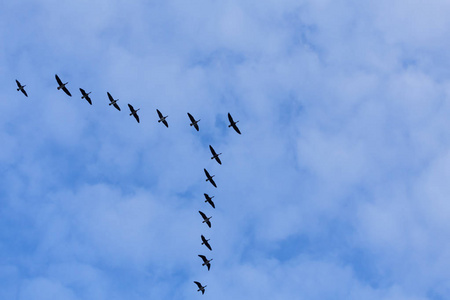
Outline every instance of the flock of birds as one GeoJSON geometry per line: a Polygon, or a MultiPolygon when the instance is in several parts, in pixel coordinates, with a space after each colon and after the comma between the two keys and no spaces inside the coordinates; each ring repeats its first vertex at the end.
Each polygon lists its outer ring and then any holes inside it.
{"type": "MultiPolygon", "coordinates": [[[[58,84],[57,90],[62,89],[68,96],[72,97],[70,92],[66,86],[69,82],[63,83],[57,74],[55,74],[55,78],[58,84]]],[[[130,112],[130,116],[134,116],[134,117],[139,124],[140,121],[139,117],[137,113],[141,108],[135,109],[130,103],[128,105],[130,112]]],[[[120,99],[114,99],[108,91],[107,95],[110,102],[109,105],[113,105],[117,110],[122,111],[117,103],[120,99]]],[[[236,132],[241,134],[240,129],[235,125],[240,121],[234,121],[229,112],[228,117],[230,124],[228,127],[233,127],[236,132]]],[[[156,110],[159,118],[158,123],[161,122],[168,128],[168,123],[166,119],[169,116],[164,116],[157,108],[156,110]]],[[[79,89],[82,95],[81,99],[85,99],[92,106],[92,101],[89,95],[91,92],[87,93],[84,89],[80,88],[79,89]]],[[[199,131],[199,127],[197,123],[201,120],[197,120],[189,113],[187,113],[189,118],[191,122],[190,126],[194,126],[195,130],[199,131]]],[[[18,87],[16,91],[20,91],[27,97],[29,97],[25,89],[26,85],[22,85],[16,78],[16,83],[18,87]]]]}
{"type": "MultiPolygon", "coordinates": [[[[60,90],[62,89],[68,96],[73,97],[66,86],[69,82],[63,83],[57,74],[55,74],[55,78],[58,84],[57,89],[60,90]]],[[[230,113],[228,113],[228,119],[230,123],[227,127],[232,127],[238,134],[242,134],[236,124],[240,121],[234,121],[230,113]]],[[[213,147],[209,144],[209,148],[212,155],[211,159],[215,159],[217,163],[221,165],[222,163],[219,157],[222,153],[217,153],[213,147]]],[[[134,117],[138,123],[141,122],[137,113],[140,109],[136,109],[130,104],[128,104],[130,112],[130,116],[134,116],[134,117]]],[[[187,114],[190,120],[190,126],[194,126],[195,130],[199,131],[198,123],[201,119],[197,120],[188,112],[187,114]]],[[[211,266],[210,262],[214,259],[209,259],[204,255],[197,255],[203,260],[202,266],[206,266],[209,272],[211,266]]],[[[113,105],[117,110],[121,110],[117,102],[120,99],[114,99],[108,91],[107,95],[110,102],[109,105],[113,105]]],[[[199,213],[203,219],[202,223],[205,223],[211,229],[211,224],[210,220],[212,216],[208,217],[203,211],[199,211],[199,213]]],[[[206,176],[206,181],[208,181],[216,188],[218,187],[213,179],[214,175],[211,176],[209,172],[204,167],[204,172],[206,176]]],[[[168,123],[166,119],[169,116],[164,116],[157,108],[156,110],[159,118],[158,122],[162,122],[168,129],[168,123]]],[[[82,95],[81,98],[86,100],[92,106],[92,101],[89,95],[91,92],[87,93],[84,89],[80,88],[79,89],[82,95]]],[[[16,79],[17,91],[21,91],[26,97],[29,97],[24,87],[27,85],[23,85],[16,79]]],[[[203,202],[210,204],[215,210],[215,203],[211,200],[215,197],[204,193],[205,201],[203,202]]],[[[209,243],[209,239],[206,239],[204,235],[201,235],[202,245],[205,245],[212,252],[212,248],[209,243]]],[[[204,294],[206,286],[203,286],[198,280],[193,282],[198,286],[198,292],[200,291],[204,294]]]]}

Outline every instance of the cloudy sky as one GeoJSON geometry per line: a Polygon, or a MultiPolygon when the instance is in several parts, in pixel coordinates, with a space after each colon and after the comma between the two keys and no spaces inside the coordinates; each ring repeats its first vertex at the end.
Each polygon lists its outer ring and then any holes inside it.
{"type": "Polygon", "coordinates": [[[0,299],[38,300],[51,299],[221,299],[387,299],[447,299],[450,292],[450,26],[450,2],[442,0],[350,1],[346,0],[188,1],[86,1],[3,1],[0,11],[0,244],[0,299]],[[56,89],[55,73],[67,84],[73,98],[56,89]],[[238,121],[242,136],[227,127],[229,111],[238,121]],[[121,112],[108,105],[107,91],[120,100],[121,112]],[[156,108],[168,115],[169,129],[157,122],[156,108]],[[210,159],[209,144],[221,153],[222,166],[210,159]],[[189,126],[188,111],[201,121],[199,133],[189,126]],[[216,176],[217,190],[205,181],[204,167],[216,176]],[[141,124],[128,115],[128,103],[139,109],[141,124]],[[212,229],[201,223],[199,209],[212,217],[212,229]],[[210,272],[202,265],[198,253],[213,259],[210,272]],[[203,192],[215,196],[216,210],[204,202],[203,192]],[[15,79],[26,85],[29,98],[16,90],[15,79]],[[80,87],[91,93],[92,106],[81,98],[80,87]],[[207,286],[205,295],[198,294],[194,279],[207,286]],[[200,243],[201,234],[211,240],[212,252],[200,243]]]}

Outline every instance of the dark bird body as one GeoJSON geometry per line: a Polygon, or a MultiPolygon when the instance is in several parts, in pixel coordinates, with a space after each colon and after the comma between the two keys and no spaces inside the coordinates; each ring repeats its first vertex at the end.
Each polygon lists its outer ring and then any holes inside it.
{"type": "Polygon", "coordinates": [[[194,126],[194,128],[198,131],[199,131],[199,127],[197,123],[201,120],[199,119],[200,120],[195,120],[195,118],[188,112],[187,114],[190,120],[191,121],[190,126],[194,126]]]}
{"type": "Polygon", "coordinates": [[[239,129],[236,125],[236,123],[240,122],[238,121],[234,122],[234,121],[230,113],[228,113],[228,118],[230,123],[231,124],[227,126],[229,127],[233,127],[233,128],[238,134],[242,134],[241,133],[239,129]]]}
{"type": "Polygon", "coordinates": [[[194,281],[194,283],[198,286],[198,290],[196,291],[201,291],[202,293],[203,295],[205,291],[205,289],[207,285],[203,286],[202,285],[200,282],[194,281]]]}
{"type": "Polygon", "coordinates": [[[207,217],[203,212],[199,211],[199,212],[203,219],[202,223],[206,223],[207,224],[209,228],[211,228],[211,224],[210,219],[213,217],[207,217]]]}
{"type": "Polygon", "coordinates": [[[114,99],[108,91],[107,94],[110,101],[109,105],[113,105],[116,109],[120,111],[121,110],[117,103],[118,100],[119,102],[119,99],[114,100],[114,99]]]}
{"type": "Polygon", "coordinates": [[[156,110],[159,118],[158,122],[162,122],[168,129],[168,121],[167,123],[166,118],[169,116],[163,116],[163,115],[157,108],[156,110]]]}
{"type": "Polygon", "coordinates": [[[206,257],[207,256],[202,255],[198,255],[203,261],[202,267],[203,266],[205,266],[206,265],[209,272],[211,264],[210,263],[213,259],[208,260],[206,257]]]}
{"type": "Polygon", "coordinates": [[[17,91],[21,91],[27,98],[28,96],[24,88],[27,85],[23,85],[23,87],[18,80],[15,80],[17,85],[18,86],[17,91]]]}
{"type": "Polygon", "coordinates": [[[215,205],[213,201],[212,202],[212,198],[214,198],[214,196],[210,197],[208,194],[204,193],[204,196],[206,200],[204,201],[210,204],[214,209],[215,207],[215,205]]]}
{"type": "Polygon", "coordinates": [[[82,97],[80,98],[85,99],[86,99],[91,106],[92,104],[92,102],[89,96],[89,94],[92,92],[86,93],[84,89],[80,88],[80,92],[82,93],[82,97]]]}
{"type": "Polygon", "coordinates": [[[206,246],[211,252],[212,250],[212,249],[209,243],[208,244],[209,239],[206,239],[202,234],[201,236],[202,242],[201,244],[206,246]]]}
{"type": "Polygon", "coordinates": [[[220,161],[219,155],[223,154],[221,153],[217,154],[214,149],[210,144],[209,146],[209,150],[210,148],[211,153],[213,156],[212,155],[211,159],[215,159],[220,165],[221,163],[221,159],[220,161]]]}
{"type": "Polygon", "coordinates": [[[128,106],[130,110],[131,114],[130,112],[130,116],[133,115],[139,124],[140,120],[139,122],[139,116],[137,115],[137,111],[141,110],[139,109],[135,110],[131,104],[128,104],[128,106]]]}
{"type": "Polygon", "coordinates": [[[55,74],[55,78],[58,84],[57,90],[58,88],[58,90],[62,89],[67,95],[71,97],[72,96],[71,94],[66,87],[66,86],[68,83],[69,82],[63,83],[62,82],[60,78],[59,78],[57,74],[55,74]]]}
{"type": "Polygon", "coordinates": [[[213,179],[213,177],[216,175],[212,175],[212,177],[206,169],[204,169],[205,174],[207,178],[206,181],[210,181],[210,182],[213,186],[217,188],[217,186],[213,179]]]}

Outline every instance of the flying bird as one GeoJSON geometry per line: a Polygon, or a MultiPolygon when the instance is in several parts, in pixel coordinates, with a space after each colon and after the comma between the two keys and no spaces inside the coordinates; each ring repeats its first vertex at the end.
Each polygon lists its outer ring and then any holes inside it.
{"type": "Polygon", "coordinates": [[[209,272],[211,264],[210,263],[213,259],[208,260],[204,255],[198,255],[201,259],[202,257],[203,262],[202,266],[205,266],[206,265],[209,272]]]}
{"type": "Polygon", "coordinates": [[[139,122],[139,116],[137,115],[137,111],[141,110],[139,109],[135,110],[131,104],[128,104],[128,106],[130,110],[131,114],[130,112],[130,116],[133,115],[139,124],[140,120],[139,122]]]}
{"type": "Polygon", "coordinates": [[[206,200],[204,202],[206,203],[207,202],[214,208],[215,208],[214,201],[213,203],[212,198],[214,198],[214,196],[210,197],[208,194],[204,193],[204,196],[206,200]]]}
{"type": "Polygon", "coordinates": [[[119,99],[114,100],[114,99],[108,91],[107,94],[110,101],[109,105],[113,105],[116,109],[120,111],[121,110],[117,103],[118,100],[119,102],[119,99]]]}
{"type": "Polygon", "coordinates": [[[202,234],[201,236],[202,242],[201,244],[206,246],[211,252],[212,250],[212,249],[209,243],[208,244],[209,239],[206,239],[202,234]]]}
{"type": "Polygon", "coordinates": [[[198,286],[198,290],[196,291],[201,291],[202,293],[203,295],[205,291],[205,289],[207,285],[203,286],[202,285],[202,284],[196,281],[193,282],[198,286]]]}
{"type": "Polygon", "coordinates": [[[239,129],[236,125],[236,123],[240,122],[238,121],[234,122],[232,117],[230,113],[228,113],[228,118],[230,123],[231,124],[227,126],[229,127],[233,127],[233,128],[238,134],[242,134],[241,133],[239,129]]]}
{"type": "Polygon", "coordinates": [[[27,98],[28,96],[24,88],[26,85],[23,85],[23,87],[17,79],[16,81],[17,87],[18,85],[17,91],[21,91],[27,98]]]}
{"type": "Polygon", "coordinates": [[[217,186],[213,179],[213,177],[216,175],[212,175],[212,177],[206,169],[204,169],[205,174],[207,177],[206,181],[210,181],[210,182],[213,186],[217,188],[217,186]]]}
{"type": "Polygon", "coordinates": [[[187,114],[190,120],[191,121],[190,126],[194,126],[194,128],[198,131],[199,131],[199,127],[197,123],[201,120],[199,119],[200,120],[195,120],[195,118],[188,112],[187,114]]]}
{"type": "Polygon", "coordinates": [[[206,223],[207,224],[209,228],[211,228],[211,224],[210,219],[213,217],[211,216],[212,217],[207,217],[203,212],[199,211],[199,212],[203,219],[202,223],[206,223]]]}
{"type": "Polygon", "coordinates": [[[66,87],[66,86],[68,83],[69,82],[63,83],[62,82],[60,78],[59,78],[57,74],[55,74],[55,77],[57,82],[59,86],[57,88],[58,90],[62,89],[67,95],[71,97],[72,96],[71,94],[66,87]]]}
{"type": "Polygon", "coordinates": [[[84,89],[80,88],[81,94],[82,92],[82,97],[80,98],[85,99],[86,99],[91,106],[92,104],[92,102],[89,96],[89,94],[92,92],[86,93],[84,89]]]}
{"type": "Polygon", "coordinates": [[[221,163],[221,159],[220,161],[219,155],[223,154],[221,153],[217,154],[214,149],[210,144],[209,146],[209,150],[210,148],[211,153],[213,156],[212,155],[211,159],[215,159],[220,165],[221,163]]]}
{"type": "Polygon", "coordinates": [[[161,122],[168,128],[168,124],[166,120],[166,118],[169,116],[163,116],[163,115],[157,108],[156,110],[159,117],[158,123],[161,122]]]}

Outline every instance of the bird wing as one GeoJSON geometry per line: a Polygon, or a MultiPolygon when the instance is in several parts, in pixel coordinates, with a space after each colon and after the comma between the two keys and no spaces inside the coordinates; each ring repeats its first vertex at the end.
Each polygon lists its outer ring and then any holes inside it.
{"type": "Polygon", "coordinates": [[[17,80],[15,80],[18,87],[20,88],[21,86],[20,82],[17,80]]]}
{"type": "Polygon", "coordinates": [[[209,262],[207,263],[206,264],[208,271],[210,270],[211,264],[209,262]]]}
{"type": "Polygon", "coordinates": [[[239,129],[236,125],[237,124],[233,124],[232,126],[237,133],[240,134],[241,134],[241,133],[239,129]]]}
{"type": "Polygon", "coordinates": [[[203,287],[202,286],[201,283],[200,283],[196,281],[193,282],[198,286],[199,289],[203,287]]]}
{"type": "Polygon", "coordinates": [[[212,146],[210,145],[209,144],[209,148],[213,156],[217,155],[216,154],[216,153],[212,146]]]}
{"type": "Polygon", "coordinates": [[[27,97],[28,97],[28,96],[25,90],[22,88],[21,90],[23,94],[27,97]]]}
{"type": "Polygon", "coordinates": [[[219,157],[217,156],[216,155],[215,159],[220,165],[221,163],[221,161],[219,157]]]}
{"type": "Polygon", "coordinates": [[[207,170],[205,168],[204,170],[205,174],[208,178],[209,180],[211,177],[207,170]]]}
{"type": "Polygon", "coordinates": [[[134,115],[134,116],[138,123],[140,123],[138,114],[136,112],[132,114],[134,115]]]}
{"type": "Polygon", "coordinates": [[[84,89],[80,88],[79,88],[83,96],[86,96],[86,93],[84,89]]]}
{"type": "Polygon", "coordinates": [[[134,108],[133,107],[131,104],[128,104],[128,106],[131,112],[133,113],[134,112],[134,108]]]}
{"type": "Polygon", "coordinates": [[[117,103],[114,103],[113,105],[116,109],[120,111],[121,110],[117,103]]]}
{"type": "Polygon", "coordinates": [[[91,106],[92,104],[92,102],[88,94],[87,96],[86,94],[85,98],[88,102],[91,106]]]}
{"type": "Polygon", "coordinates": [[[195,119],[193,117],[190,113],[187,113],[189,118],[191,122],[191,123],[195,123],[195,119]]]}
{"type": "Polygon", "coordinates": [[[204,289],[200,290],[202,291],[202,296],[204,294],[205,290],[204,289]]]}
{"type": "Polygon", "coordinates": [[[201,258],[202,258],[202,259],[205,263],[207,260],[205,256],[203,255],[197,255],[201,258]]]}
{"type": "Polygon", "coordinates": [[[230,123],[233,124],[234,122],[232,117],[230,113],[228,113],[228,118],[230,123]]]}
{"type": "Polygon", "coordinates": [[[207,201],[209,202],[211,206],[215,209],[215,205],[213,201],[211,200],[207,201]]]}
{"type": "Polygon", "coordinates": [[[206,224],[207,224],[210,229],[211,227],[211,223],[208,219],[206,222],[206,224]]]}
{"type": "Polygon", "coordinates": [[[56,80],[59,85],[62,85],[62,82],[56,73],[55,76],[56,80]]]}
{"type": "Polygon", "coordinates": [[[164,117],[163,116],[161,112],[157,109],[156,110],[158,115],[160,119],[164,117]]]}
{"type": "Polygon", "coordinates": [[[207,248],[211,251],[212,251],[212,249],[209,243],[207,241],[204,243],[207,248]]]}
{"type": "Polygon", "coordinates": [[[217,188],[217,186],[213,179],[211,177],[210,180],[209,180],[214,187],[217,188]]]}
{"type": "Polygon", "coordinates": [[[207,219],[206,215],[201,211],[199,211],[199,212],[203,219],[207,219]]]}
{"type": "Polygon", "coordinates": [[[162,122],[168,129],[168,122],[164,119],[162,122]]]}
{"type": "Polygon", "coordinates": [[[112,96],[111,96],[109,92],[107,92],[108,97],[110,101],[110,102],[114,102],[114,100],[112,96]]]}
{"type": "Polygon", "coordinates": [[[62,88],[62,89],[67,95],[71,97],[72,95],[71,94],[65,86],[63,87],[62,88]]]}
{"type": "Polygon", "coordinates": [[[196,130],[199,131],[199,127],[197,123],[196,123],[193,125],[196,130]]]}

